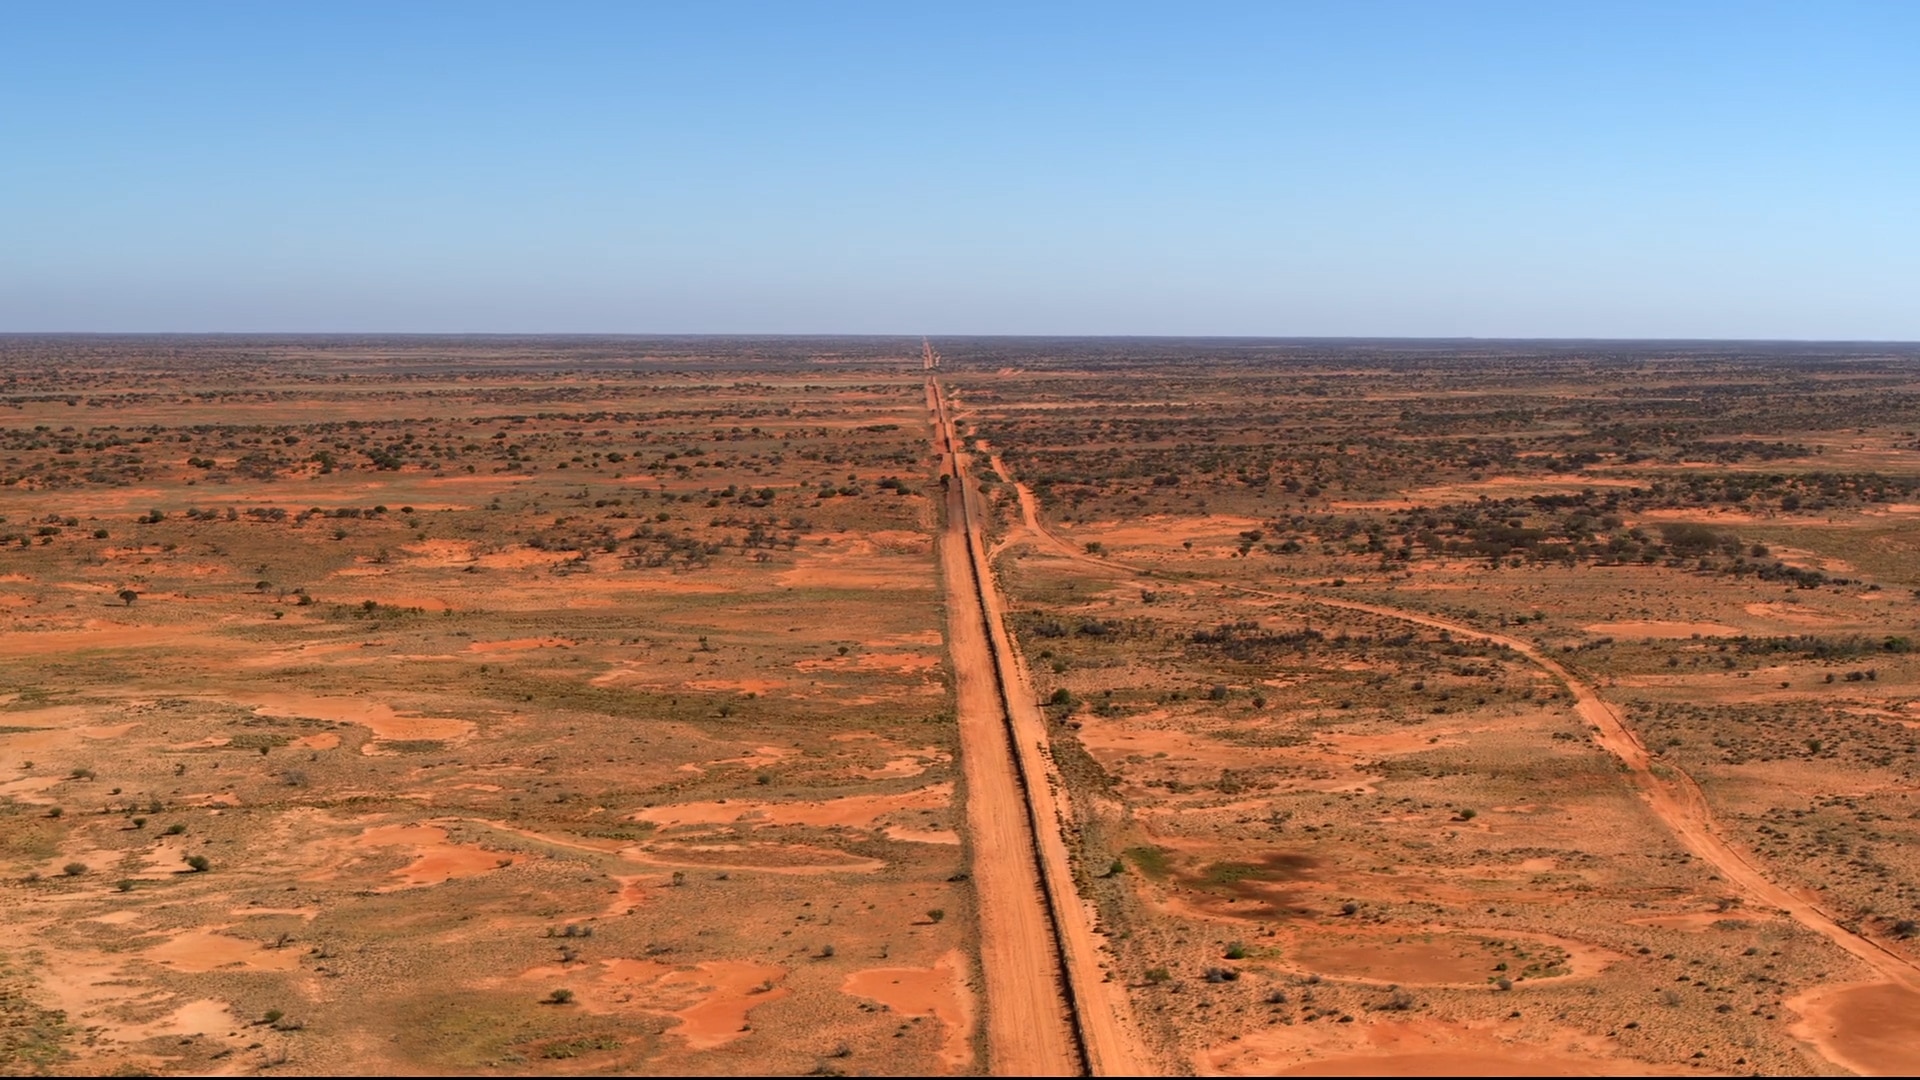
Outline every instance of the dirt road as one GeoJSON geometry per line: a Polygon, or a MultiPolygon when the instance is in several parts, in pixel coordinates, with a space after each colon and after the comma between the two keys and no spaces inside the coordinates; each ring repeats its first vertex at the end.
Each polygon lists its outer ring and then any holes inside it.
{"type": "Polygon", "coordinates": [[[940,387],[930,378],[927,397],[937,426],[936,443],[946,462],[948,527],[942,537],[941,562],[948,605],[949,645],[956,674],[963,771],[968,789],[967,810],[981,910],[982,964],[986,982],[989,1069],[995,1073],[1138,1075],[1149,1071],[1150,1058],[1134,1031],[1122,983],[1107,981],[1090,913],[1075,888],[1065,835],[1073,829],[1071,805],[1048,756],[1046,724],[1004,625],[1003,609],[976,521],[984,520],[940,387]]]}
{"type": "MultiPolygon", "coordinates": [[[[1363,612],[1443,630],[1455,635],[1504,645],[1560,680],[1575,700],[1576,712],[1595,730],[1595,741],[1622,763],[1651,810],[1690,852],[1713,867],[1752,904],[1777,909],[1805,927],[1829,939],[1890,982],[1920,992],[1920,967],[1864,936],[1849,931],[1817,903],[1774,882],[1756,862],[1722,838],[1704,796],[1695,781],[1681,769],[1663,762],[1658,766],[1618,710],[1586,682],[1526,640],[1383,605],[1341,600],[1303,593],[1266,590],[1187,576],[1179,581],[1211,585],[1241,593],[1363,612]]],[[[1040,518],[1035,498],[1024,485],[1016,485],[1027,531],[1066,556],[1082,562],[1143,574],[1149,570],[1087,555],[1048,530],[1040,518]]],[[[1013,479],[997,457],[993,463],[1003,479],[1013,479]]]]}

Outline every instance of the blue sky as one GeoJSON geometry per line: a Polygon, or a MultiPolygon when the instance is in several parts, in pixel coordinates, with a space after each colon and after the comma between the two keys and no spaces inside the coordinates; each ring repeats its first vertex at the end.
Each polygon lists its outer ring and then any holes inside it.
{"type": "Polygon", "coordinates": [[[1920,338],[1920,4],[1339,3],[1226,5],[374,4],[18,4],[0,13],[0,331],[298,331],[1000,333],[1920,338]]]}

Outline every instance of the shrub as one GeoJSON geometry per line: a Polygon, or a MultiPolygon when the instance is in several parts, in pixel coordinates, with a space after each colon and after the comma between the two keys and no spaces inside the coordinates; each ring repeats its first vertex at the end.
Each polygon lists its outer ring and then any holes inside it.
{"type": "Polygon", "coordinates": [[[62,871],[66,876],[75,877],[83,874],[87,872],[88,868],[85,864],[77,861],[68,863],[64,866],[62,871]]]}
{"type": "Polygon", "coordinates": [[[210,861],[205,855],[187,855],[184,860],[193,872],[205,872],[209,870],[211,865],[210,861]]]}

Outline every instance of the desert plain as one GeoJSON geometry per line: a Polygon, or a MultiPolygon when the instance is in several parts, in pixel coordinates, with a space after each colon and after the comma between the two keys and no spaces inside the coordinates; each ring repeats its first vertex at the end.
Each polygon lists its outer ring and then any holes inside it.
{"type": "Polygon", "coordinates": [[[1870,345],[856,338],[61,338],[0,338],[0,1069],[11,1074],[1070,1073],[1586,1075],[1910,1073],[1920,1058],[1920,349],[1870,345]]]}

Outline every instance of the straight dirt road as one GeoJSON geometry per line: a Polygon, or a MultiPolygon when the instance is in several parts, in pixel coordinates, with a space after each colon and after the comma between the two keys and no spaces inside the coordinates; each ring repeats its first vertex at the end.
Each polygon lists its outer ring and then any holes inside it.
{"type": "Polygon", "coordinates": [[[974,877],[981,910],[982,964],[986,984],[988,1067],[995,1074],[1141,1075],[1149,1071],[1149,1059],[1132,1025],[1123,985],[1107,979],[1089,911],[1076,890],[1065,837],[1074,819],[1066,790],[1053,774],[1045,723],[1005,627],[1001,600],[989,568],[968,466],[937,381],[930,378],[927,389],[947,486],[947,527],[941,539],[941,563],[948,608],[949,649],[954,663],[968,826],[974,849],[974,877]]]}
{"type": "MultiPolygon", "coordinates": [[[[1010,743],[971,555],[962,482],[955,483],[950,459],[946,500],[947,524],[938,546],[947,612],[947,640],[955,677],[961,763],[966,789],[966,815],[979,913],[988,1070],[995,1075],[1079,1075],[1084,1067],[1067,1000],[1051,920],[1045,901],[1026,805],[1010,743]]],[[[936,390],[929,383],[929,406],[938,413],[936,390]]]]}

